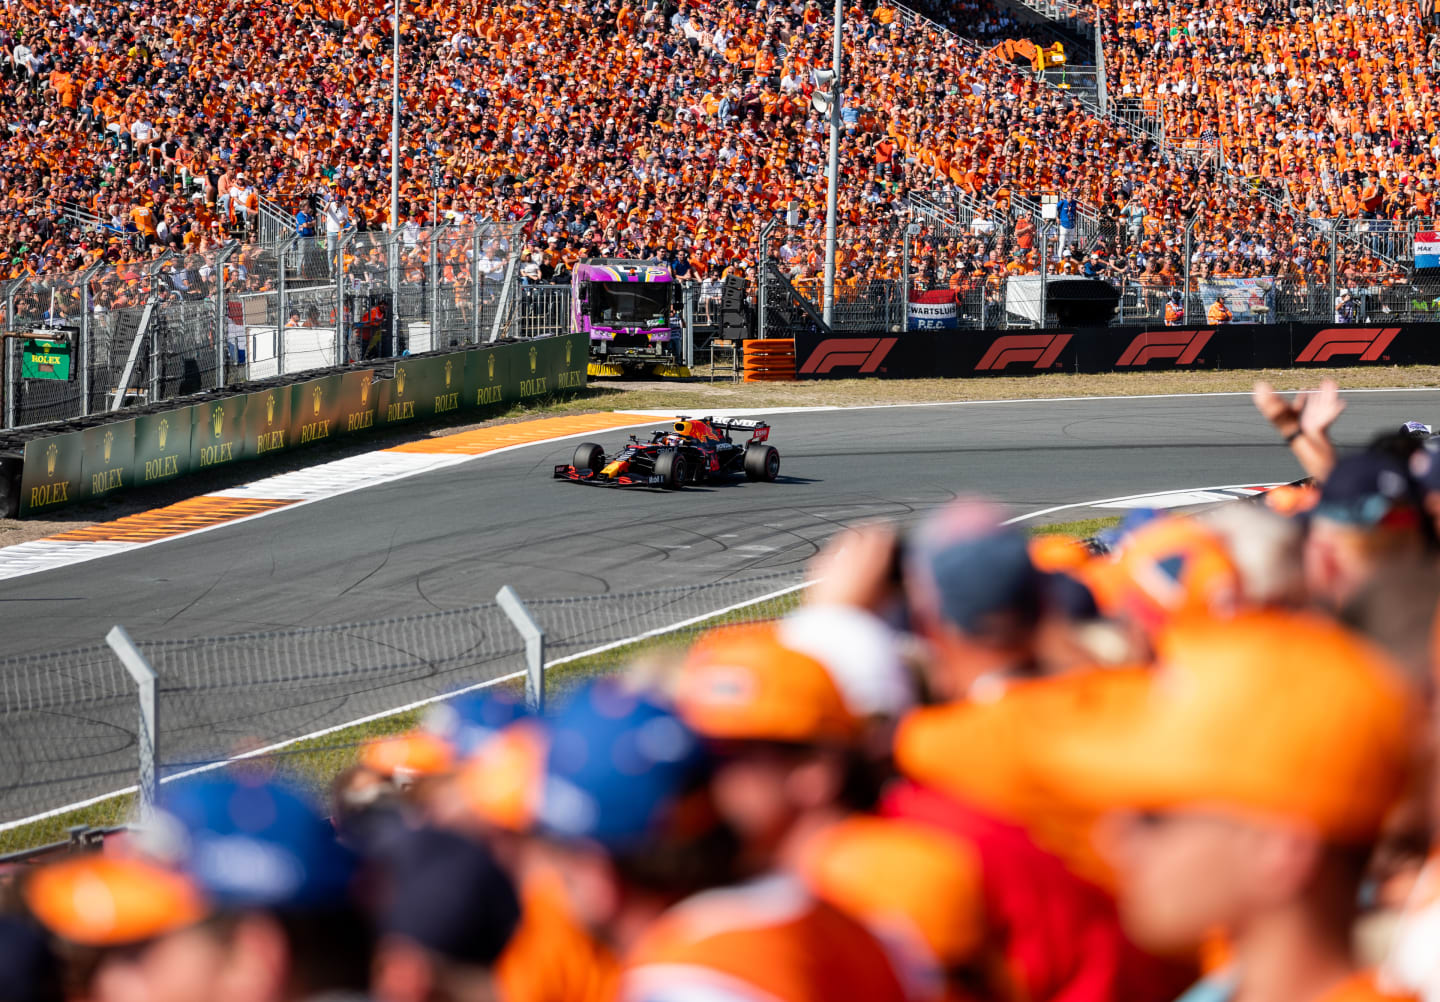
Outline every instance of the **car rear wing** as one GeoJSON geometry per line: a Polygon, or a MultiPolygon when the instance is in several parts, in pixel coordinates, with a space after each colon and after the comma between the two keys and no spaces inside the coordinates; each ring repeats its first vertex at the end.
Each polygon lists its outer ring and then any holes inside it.
{"type": "MultiPolygon", "coordinates": [[[[752,433],[752,441],[762,442],[767,440],[770,429],[768,423],[758,420],[737,418],[719,419],[707,416],[699,419],[716,431],[747,431],[752,433]]],[[[688,415],[678,415],[678,420],[689,420],[688,415]]]]}

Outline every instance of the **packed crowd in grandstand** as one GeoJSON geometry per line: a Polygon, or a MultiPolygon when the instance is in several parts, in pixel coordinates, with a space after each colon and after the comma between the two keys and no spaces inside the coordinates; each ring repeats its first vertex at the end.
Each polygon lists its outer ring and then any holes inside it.
{"type": "Polygon", "coordinates": [[[987,500],[955,500],[905,532],[880,523],[842,531],[816,559],[803,601],[782,619],[705,630],[687,647],[655,651],[620,676],[574,686],[543,716],[483,689],[437,705],[416,730],[367,743],[322,802],[256,760],[223,778],[197,777],[167,785],[157,810],[98,850],[51,854],[0,876],[0,997],[9,1002],[299,1002],[334,998],[388,1002],[827,1001],[831,1000],[1372,1002],[1440,998],[1433,769],[1440,507],[1440,437],[1418,422],[1379,430],[1368,448],[1339,456],[1328,431],[1345,406],[1333,383],[1292,401],[1257,383],[1254,401],[1311,479],[1184,515],[1139,511],[1095,539],[1026,534],[987,500]]]}
{"type": "MultiPolygon", "coordinates": [[[[927,285],[972,290],[1037,271],[1043,241],[1053,274],[1082,274],[1168,289],[1181,283],[1189,247],[1193,278],[1270,277],[1298,296],[1331,274],[1331,233],[1304,220],[1333,216],[1345,227],[1425,217],[1433,211],[1435,113],[1430,81],[1435,35],[1413,3],[1300,6],[1116,3],[1103,14],[1113,105],[1140,109],[1149,131],[1100,117],[1069,91],[985,52],[994,42],[1036,31],[988,0],[928,7],[929,21],[899,7],[852,5],[847,14],[839,276],[842,290],[900,275],[896,251],[912,195],[963,194],[991,213],[980,228],[941,221],[917,245],[913,275],[927,285]],[[1049,196],[1094,223],[1084,240],[1065,214],[1037,236],[1033,207],[1049,196]]],[[[409,5],[403,15],[400,221],[420,224],[530,218],[524,251],[548,280],[586,256],[663,257],[685,278],[713,277],[755,259],[759,227],[792,207],[802,220],[770,248],[800,285],[821,273],[826,122],[810,106],[815,71],[829,64],[830,10],[814,0],[636,3],[409,5]]],[[[335,228],[389,226],[390,23],[382,10],[333,0],[273,7],[209,0],[182,10],[148,2],[119,6],[27,0],[0,27],[0,164],[0,274],[19,277],[143,259],[171,248],[202,263],[227,238],[256,239],[262,201],[320,241],[335,228]]],[[[1344,239],[1334,250],[1338,280],[1353,287],[1399,281],[1404,273],[1374,241],[1344,239]]]]}

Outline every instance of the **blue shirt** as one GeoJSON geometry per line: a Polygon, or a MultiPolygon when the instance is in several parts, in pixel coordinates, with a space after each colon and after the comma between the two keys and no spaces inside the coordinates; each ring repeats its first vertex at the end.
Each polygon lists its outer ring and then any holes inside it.
{"type": "Polygon", "coordinates": [[[1073,228],[1075,224],[1075,204],[1073,200],[1069,199],[1061,199],[1057,204],[1057,216],[1060,226],[1067,228],[1073,228]]]}

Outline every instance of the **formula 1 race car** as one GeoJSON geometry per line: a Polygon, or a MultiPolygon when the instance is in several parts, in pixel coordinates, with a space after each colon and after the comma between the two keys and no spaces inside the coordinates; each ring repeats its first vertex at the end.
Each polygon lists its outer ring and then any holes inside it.
{"type": "Polygon", "coordinates": [[[770,427],[765,422],[737,419],[719,420],[709,417],[695,420],[681,415],[669,429],[655,430],[647,442],[633,435],[617,454],[607,457],[600,445],[587,442],[576,447],[572,464],[554,466],[554,478],[597,486],[675,489],[741,474],[751,481],[775,481],[779,472],[779,452],[767,443],[770,427]],[[750,432],[750,439],[736,443],[730,436],[730,431],[750,432]]]}

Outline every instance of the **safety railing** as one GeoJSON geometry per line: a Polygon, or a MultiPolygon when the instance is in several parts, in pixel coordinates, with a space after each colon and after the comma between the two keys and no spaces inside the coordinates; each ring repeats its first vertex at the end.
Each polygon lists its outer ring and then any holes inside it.
{"type": "MultiPolygon", "coordinates": [[[[481,222],[469,226],[342,234],[333,239],[289,235],[276,243],[228,243],[195,253],[160,253],[137,264],[99,265],[85,272],[25,277],[5,289],[4,331],[23,334],[42,329],[73,344],[73,379],[24,379],[13,359],[5,367],[4,426],[18,427],[107,411],[115,402],[155,401],[225,386],[238,380],[274,377],[361,360],[386,358],[526,334],[527,327],[515,321],[519,301],[506,290],[516,284],[522,222],[481,222]]],[[[8,356],[17,353],[17,338],[6,339],[8,356]]]]}

